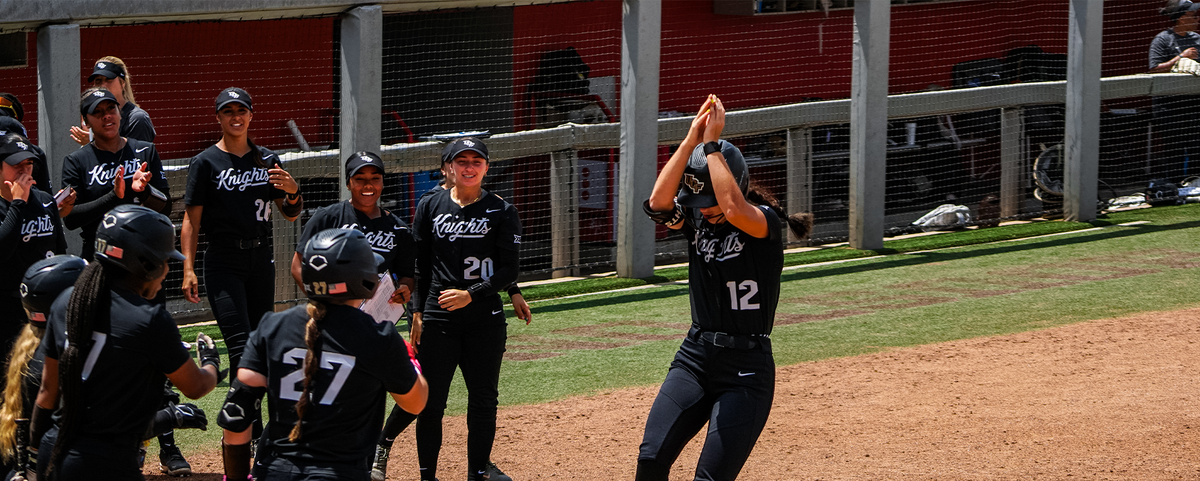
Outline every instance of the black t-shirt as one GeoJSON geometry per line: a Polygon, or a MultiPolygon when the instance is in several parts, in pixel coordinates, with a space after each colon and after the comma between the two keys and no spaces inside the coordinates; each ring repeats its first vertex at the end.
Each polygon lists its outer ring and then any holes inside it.
{"type": "Polygon", "coordinates": [[[368,315],[351,307],[330,304],[324,319],[319,324],[321,329],[320,366],[311,382],[311,404],[304,418],[301,437],[294,443],[287,439],[297,419],[294,407],[303,390],[304,362],[307,350],[304,338],[308,319],[305,304],[285,311],[266,315],[247,341],[240,366],[267,376],[269,421],[259,447],[259,453],[271,453],[307,464],[325,463],[350,465],[366,471],[383,423],[386,393],[404,394],[411,390],[417,379],[417,372],[410,360],[402,338],[391,323],[377,323],[368,315]]]}
{"type": "MultiPolygon", "coordinates": [[[[703,330],[739,335],[754,334],[768,334],[772,331],[780,290],[780,277],[783,265],[783,242],[778,215],[770,209],[760,206],[770,228],[770,236],[760,239],[741,231],[728,222],[714,225],[701,221],[695,222],[700,228],[693,227],[692,222],[685,222],[682,230],[689,241],[689,288],[693,326],[703,330]]],[[[684,213],[692,219],[690,209],[684,207],[684,213]]]]}
{"type": "Polygon", "coordinates": [[[149,116],[147,112],[132,102],[126,102],[121,109],[122,116],[119,128],[119,134],[123,137],[140,140],[144,142],[153,143],[156,133],[149,116]]]}
{"type": "Polygon", "coordinates": [[[472,304],[487,302],[500,305],[498,292],[516,281],[519,271],[519,255],[521,231],[520,219],[516,208],[498,196],[483,189],[479,200],[462,208],[452,200],[449,189],[423,197],[419,203],[414,218],[414,237],[417,247],[417,293],[414,297],[414,312],[424,312],[427,317],[448,319],[451,313],[438,306],[437,297],[443,289],[463,289],[472,292],[472,304]]]}
{"type": "Polygon", "coordinates": [[[287,193],[270,184],[268,171],[280,158],[269,149],[258,147],[265,167],[259,167],[252,159],[253,150],[240,157],[222,150],[214,145],[194,157],[190,163],[184,204],[204,206],[199,231],[207,235],[209,242],[220,239],[245,239],[266,238],[270,236],[272,227],[271,217],[273,200],[285,197],[287,193]]]}
{"type": "MultiPolygon", "coordinates": [[[[87,403],[79,433],[93,437],[107,437],[141,440],[154,414],[162,405],[162,392],[166,374],[177,370],[190,359],[189,352],[183,347],[177,326],[165,308],[122,288],[111,290],[110,326],[96,325],[92,336],[93,345],[85,352],[81,398],[87,403]]],[[[39,350],[45,358],[58,360],[66,347],[66,313],[73,286],[57,298],[51,309],[48,327],[39,350]]]]}
{"type": "Polygon", "coordinates": [[[356,210],[348,200],[320,208],[307,222],[296,246],[296,252],[300,253],[308,241],[315,235],[324,230],[334,228],[346,228],[357,229],[363,232],[370,243],[373,251],[383,257],[385,261],[378,267],[381,274],[385,269],[399,278],[414,278],[414,259],[415,247],[411,231],[408,225],[389,211],[381,209],[381,217],[370,219],[366,213],[356,210]]]}
{"type": "Polygon", "coordinates": [[[40,190],[32,189],[28,202],[17,199],[10,203],[0,197],[0,262],[0,295],[7,296],[17,291],[27,268],[37,261],[66,252],[66,242],[56,203],[51,195],[40,190]]]}
{"type": "MultiPolygon", "coordinates": [[[[140,204],[149,193],[149,189],[140,193],[134,192],[131,185],[134,172],[146,164],[151,175],[150,184],[169,199],[169,185],[156,148],[153,144],[128,137],[126,144],[119,152],[109,152],[96,148],[93,142],[69,154],[64,158],[62,172],[64,183],[75,188],[77,196],[75,206],[64,221],[68,229],[82,228],[80,234],[83,242],[81,257],[90,261],[94,252],[95,232],[104,215],[115,206],[129,203],[140,204]],[[125,198],[117,198],[113,188],[114,178],[117,168],[124,166],[125,198]]],[[[169,213],[170,205],[169,201],[162,209],[169,213]]]]}

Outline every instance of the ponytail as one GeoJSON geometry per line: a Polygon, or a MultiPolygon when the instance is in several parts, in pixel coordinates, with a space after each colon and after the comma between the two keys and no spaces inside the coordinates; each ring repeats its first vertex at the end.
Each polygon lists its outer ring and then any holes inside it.
{"type": "Polygon", "coordinates": [[[303,390],[295,406],[298,419],[288,438],[292,442],[296,442],[301,437],[301,427],[304,416],[311,402],[311,381],[319,367],[321,347],[321,336],[319,323],[326,315],[327,305],[320,301],[310,299],[307,308],[307,312],[310,317],[306,325],[305,343],[307,348],[307,352],[304,363],[304,369],[303,390]]]}
{"type": "Polygon", "coordinates": [[[781,218],[785,218],[792,233],[799,239],[805,239],[811,234],[813,226],[813,215],[809,213],[796,213],[787,215],[772,192],[766,186],[759,183],[752,178],[749,182],[745,196],[750,203],[757,205],[763,205],[769,208],[781,218]]]}
{"type": "Polygon", "coordinates": [[[16,420],[26,417],[26,408],[32,409],[32,406],[25,406],[23,393],[25,376],[29,374],[29,363],[40,343],[45,328],[36,326],[32,323],[27,323],[14,345],[10,354],[5,378],[7,383],[3,395],[3,404],[0,408],[0,456],[7,463],[15,459],[18,444],[16,420]]]}
{"type": "Polygon", "coordinates": [[[111,308],[110,279],[103,262],[91,262],[81,273],[68,302],[66,316],[68,345],[59,358],[59,386],[62,402],[62,416],[57,440],[50,458],[49,474],[61,462],[69,446],[77,435],[85,409],[86,400],[83,396],[83,384],[82,375],[88,352],[92,347],[92,334],[97,325],[108,325],[111,308]]]}
{"type": "Polygon", "coordinates": [[[250,149],[250,159],[254,165],[260,168],[268,169],[272,167],[272,165],[268,165],[263,157],[262,152],[256,144],[254,144],[247,136],[247,143],[250,149]]]}

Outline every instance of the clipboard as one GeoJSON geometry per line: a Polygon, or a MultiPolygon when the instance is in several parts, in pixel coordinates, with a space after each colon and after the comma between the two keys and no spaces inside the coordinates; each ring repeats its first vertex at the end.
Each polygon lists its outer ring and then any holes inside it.
{"type": "Polygon", "coordinates": [[[398,304],[390,303],[389,300],[395,291],[396,287],[389,272],[386,271],[380,275],[380,282],[376,289],[374,294],[370,299],[364,300],[359,309],[373,317],[377,323],[382,322],[388,322],[394,324],[405,314],[406,309],[404,304],[398,304]]]}

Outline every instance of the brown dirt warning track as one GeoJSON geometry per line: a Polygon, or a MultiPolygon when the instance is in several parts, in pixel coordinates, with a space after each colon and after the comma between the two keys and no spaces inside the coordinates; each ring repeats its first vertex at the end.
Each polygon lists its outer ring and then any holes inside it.
{"type": "MultiPolygon", "coordinates": [[[[869,479],[966,480],[1083,479],[1200,479],[1200,418],[1196,380],[1200,367],[1200,308],[1086,322],[1029,333],[971,339],[779,368],[774,406],[768,424],[739,479],[747,481],[869,479]]],[[[632,479],[646,414],[657,391],[657,385],[500,410],[493,460],[517,481],[541,479],[632,479]]],[[[465,420],[459,416],[447,418],[439,477],[445,481],[465,479],[465,420]]],[[[416,457],[411,428],[396,440],[388,479],[417,480],[416,457]]],[[[221,480],[220,455],[215,450],[189,457],[196,471],[195,481],[221,480]]],[[[699,436],[676,462],[671,480],[690,480],[700,446],[699,436]]],[[[147,479],[172,479],[157,475],[157,462],[147,461],[147,479]]]]}

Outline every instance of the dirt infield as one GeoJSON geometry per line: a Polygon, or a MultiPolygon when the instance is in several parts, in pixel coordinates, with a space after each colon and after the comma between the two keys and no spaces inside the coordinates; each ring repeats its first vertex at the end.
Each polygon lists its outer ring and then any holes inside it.
{"type": "MultiPolygon", "coordinates": [[[[1030,333],[958,341],[780,368],[772,417],[739,479],[754,481],[796,479],[1200,479],[1200,416],[1195,378],[1200,366],[1200,308],[1082,323],[1030,333]]],[[[623,390],[539,405],[501,409],[493,460],[518,481],[537,479],[632,479],[644,420],[658,387],[623,390]]],[[[462,416],[447,419],[439,478],[449,481],[464,478],[465,424],[462,416]]],[[[411,429],[396,441],[388,479],[417,480],[411,429]]],[[[220,456],[215,449],[209,454],[191,456],[197,480],[221,480],[220,471],[220,456]]],[[[689,480],[700,446],[696,439],[676,464],[671,480],[689,480]]],[[[148,463],[146,474],[157,474],[157,463],[148,463]]]]}

